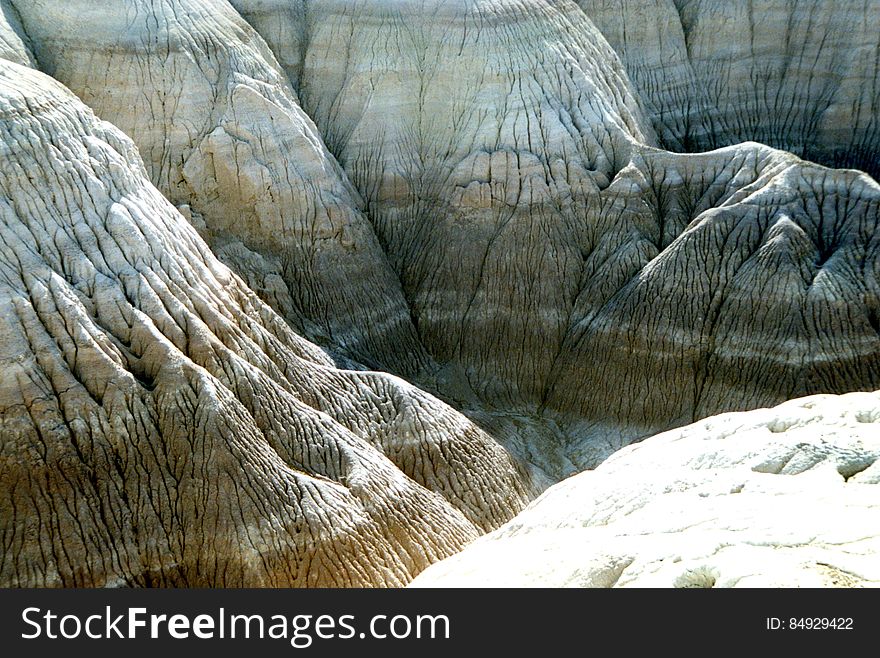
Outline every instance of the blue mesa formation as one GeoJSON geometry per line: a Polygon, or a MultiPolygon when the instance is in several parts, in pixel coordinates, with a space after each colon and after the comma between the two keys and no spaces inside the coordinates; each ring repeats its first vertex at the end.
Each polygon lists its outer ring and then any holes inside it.
{"type": "Polygon", "coordinates": [[[815,584],[853,586],[880,579],[880,316],[880,56],[880,3],[875,0],[621,0],[0,0],[0,586],[403,586],[435,562],[419,583],[682,586],[815,584]]]}

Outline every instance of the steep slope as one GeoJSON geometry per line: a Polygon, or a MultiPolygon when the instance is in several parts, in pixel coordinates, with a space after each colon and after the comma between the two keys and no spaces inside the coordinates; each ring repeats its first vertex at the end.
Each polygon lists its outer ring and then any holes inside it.
{"type": "MultiPolygon", "coordinates": [[[[0,585],[398,585],[513,516],[546,481],[599,463],[632,440],[725,411],[769,406],[794,396],[880,389],[880,184],[857,170],[832,170],[752,141],[698,154],[674,153],[756,138],[825,161],[871,168],[877,161],[876,6],[847,0],[838,14],[827,0],[738,2],[482,0],[0,0],[0,585]],[[444,396],[473,420],[402,380],[377,370],[391,371],[444,396]]],[[[571,565],[564,540],[553,573],[527,568],[522,582],[601,584],[875,582],[876,536],[850,529],[876,523],[876,393],[716,419],[623,453],[540,502],[570,515],[565,498],[575,490],[593,566],[571,565]],[[780,555],[809,565],[774,581],[772,552],[755,551],[764,565],[754,579],[741,566],[755,548],[723,545],[753,519],[780,555]],[[827,544],[845,545],[853,560],[804,540],[796,524],[767,527],[811,499],[827,544]],[[694,445],[714,422],[723,425],[716,446],[694,445]],[[696,525],[664,526],[677,504],[696,525]],[[687,554],[674,541],[706,526],[687,554]]],[[[510,556],[521,554],[514,525],[462,556],[462,567],[512,537],[510,556]]],[[[531,532],[524,555],[545,548],[531,532]]],[[[487,573],[501,579],[510,565],[499,561],[487,573]]]]}
{"type": "MultiPolygon", "coordinates": [[[[368,204],[370,219],[404,286],[420,336],[435,358],[451,366],[448,375],[457,394],[466,399],[471,387],[483,398],[511,407],[540,397],[567,326],[566,308],[575,295],[582,262],[580,234],[584,231],[583,213],[590,195],[607,186],[627,161],[632,143],[651,139],[619,62],[575,5],[527,0],[485,2],[353,1],[306,3],[306,44],[298,90],[304,106],[368,204]]],[[[235,3],[247,14],[248,1],[235,3]]],[[[283,54],[288,52],[282,42],[275,45],[283,54]]]]}
{"type": "Polygon", "coordinates": [[[557,586],[608,587],[730,587],[855,586],[880,584],[880,392],[841,396],[814,396],[770,409],[718,416],[624,449],[593,472],[578,475],[552,488],[510,523],[466,548],[463,552],[426,570],[413,584],[426,587],[557,586]]]}
{"type": "Polygon", "coordinates": [[[103,119],[113,123],[134,139],[154,184],[189,217],[215,252],[300,331],[339,348],[343,353],[369,365],[380,365],[404,374],[419,371],[429,363],[414,330],[398,282],[361,210],[362,202],[323,143],[312,121],[306,116],[268,47],[224,0],[124,0],[112,3],[13,0],[33,41],[42,69],[69,87],[103,119]]]}
{"type": "Polygon", "coordinates": [[[814,392],[842,392],[880,387],[880,342],[877,229],[880,186],[857,172],[828,170],[754,143],[688,157],[660,151],[621,62],[575,3],[522,0],[281,3],[235,0],[236,7],[264,32],[297,85],[304,106],[368,204],[369,215],[400,278],[423,343],[446,370],[440,390],[490,427],[522,427],[519,453],[554,453],[550,470],[591,466],[632,439],[723,411],[758,407],[814,392]]]}
{"type": "Polygon", "coordinates": [[[0,393],[0,586],[178,585],[182,586],[401,585],[430,563],[511,517],[531,494],[526,477],[495,442],[447,406],[398,379],[378,373],[338,371],[322,351],[299,337],[211,253],[192,227],[150,183],[133,143],[116,128],[102,121],[58,83],[34,71],[0,59],[0,393]]]}
{"type": "Polygon", "coordinates": [[[580,6],[620,55],[664,145],[674,150],[697,151],[753,139],[829,165],[861,168],[875,176],[880,175],[880,41],[880,3],[853,0],[578,0],[580,6]]]}
{"type": "Polygon", "coordinates": [[[880,185],[860,172],[829,170],[751,143],[703,155],[682,156],[661,152],[642,152],[601,198],[602,210],[593,217],[599,238],[586,257],[579,296],[571,310],[571,327],[561,348],[544,408],[567,416],[575,463],[593,465],[632,439],[728,410],[757,408],[818,392],[842,392],[880,387],[880,185]]]}
{"type": "Polygon", "coordinates": [[[34,66],[34,62],[27,36],[24,32],[17,12],[9,0],[0,0],[0,58],[9,60],[25,66],[34,66]]]}
{"type": "Polygon", "coordinates": [[[299,89],[305,56],[308,43],[310,18],[309,11],[311,3],[307,0],[228,0],[231,4],[261,36],[271,48],[279,63],[285,72],[294,89],[299,89]]]}
{"type": "MultiPolygon", "coordinates": [[[[724,411],[761,407],[811,393],[880,388],[879,186],[858,172],[829,170],[752,142],[694,156],[657,150],[670,134],[639,77],[627,69],[577,2],[533,0],[234,0],[235,7],[267,38],[265,43],[226,0],[127,0],[99,17],[94,2],[16,1],[40,64],[135,139],[159,188],[199,226],[213,248],[300,331],[369,366],[396,372],[443,396],[553,478],[594,464],[632,440],[724,411]]],[[[654,50],[649,5],[624,3],[617,7],[638,36],[685,85],[709,86],[666,43],[654,50]]],[[[709,3],[663,5],[664,25],[692,24],[709,3]]],[[[825,27],[859,23],[864,11],[831,18],[816,4],[815,24],[825,27]]],[[[587,10],[612,34],[614,12],[599,4],[587,10]]],[[[687,106],[686,97],[671,89],[669,104],[687,106]]],[[[811,90],[810,77],[784,83],[811,90]]],[[[783,94],[777,101],[800,109],[800,102],[783,94]]],[[[855,98],[841,84],[834,98],[855,98]]],[[[855,124],[869,105],[853,106],[855,124]]]]}

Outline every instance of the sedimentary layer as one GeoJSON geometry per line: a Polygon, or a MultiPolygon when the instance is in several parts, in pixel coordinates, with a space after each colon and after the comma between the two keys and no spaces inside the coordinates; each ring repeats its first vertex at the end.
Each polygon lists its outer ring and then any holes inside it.
{"type": "Polygon", "coordinates": [[[56,81],[22,66],[0,61],[0,336],[0,437],[0,583],[6,586],[206,586],[401,585],[429,564],[511,517],[532,493],[528,477],[494,441],[446,405],[397,378],[382,373],[339,371],[324,352],[301,338],[213,254],[186,220],[151,184],[133,143],[116,128],[102,121],[56,81]]]}
{"type": "Polygon", "coordinates": [[[876,177],[880,172],[880,34],[876,28],[880,17],[880,4],[858,0],[581,0],[577,2],[619,54],[664,146],[677,151],[699,151],[749,140],[758,141],[831,166],[862,168],[876,177]]]}
{"type": "Polygon", "coordinates": [[[70,88],[103,119],[111,122],[133,139],[147,167],[150,179],[199,229],[214,251],[300,331],[360,362],[412,375],[430,362],[415,333],[399,284],[362,209],[363,202],[328,151],[312,121],[304,112],[268,46],[225,0],[165,0],[155,3],[132,0],[113,2],[35,0],[16,3],[26,31],[32,37],[41,69],[70,88]]]}

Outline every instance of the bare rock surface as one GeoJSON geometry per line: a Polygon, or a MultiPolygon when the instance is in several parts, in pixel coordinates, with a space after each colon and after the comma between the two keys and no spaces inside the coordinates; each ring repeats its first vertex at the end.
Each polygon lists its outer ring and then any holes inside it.
{"type": "Polygon", "coordinates": [[[570,325],[569,308],[579,290],[589,223],[584,216],[590,199],[608,187],[627,163],[634,143],[654,140],[617,57],[574,4],[526,1],[472,2],[369,1],[335,0],[308,4],[307,45],[299,87],[303,103],[351,179],[367,200],[374,227],[402,281],[421,340],[439,362],[450,365],[452,383],[494,405],[511,407],[540,402],[561,343],[570,325]],[[350,46],[338,48],[340,38],[350,46]]]}
{"type": "MultiPolygon", "coordinates": [[[[592,465],[635,438],[724,411],[759,407],[813,393],[880,387],[880,341],[877,228],[880,187],[866,174],[824,168],[751,141],[704,154],[682,155],[658,150],[656,102],[634,81],[595,25],[610,29],[613,16],[642,28],[646,49],[666,65],[663,48],[654,48],[650,2],[578,8],[575,3],[516,0],[442,2],[357,0],[291,3],[235,0],[236,7],[266,34],[329,146],[367,202],[370,219],[402,283],[421,341],[444,368],[439,390],[488,427],[521,424],[517,454],[536,453],[545,470],[557,473],[592,465]]],[[[833,21],[861,20],[858,11],[833,21]]],[[[808,78],[784,83],[806,89],[808,78]]]]}
{"type": "Polygon", "coordinates": [[[594,471],[580,474],[556,485],[507,525],[473,543],[460,554],[432,566],[412,583],[418,587],[782,587],[879,586],[880,577],[880,393],[854,393],[843,396],[813,396],[768,409],[721,415],[655,437],[620,451],[594,471]]]}
{"type": "Polygon", "coordinates": [[[327,150],[311,119],[305,115],[268,46],[225,0],[124,0],[117,2],[31,0],[16,3],[26,29],[33,38],[42,70],[64,83],[101,117],[119,127],[136,142],[152,181],[200,230],[214,251],[300,331],[335,346],[361,362],[407,374],[423,369],[429,362],[415,332],[399,284],[362,209],[362,200],[327,150]]]}
{"type": "Polygon", "coordinates": [[[572,305],[570,328],[562,344],[545,401],[546,408],[568,415],[574,462],[593,465],[632,439],[729,410],[757,408],[814,393],[874,389],[880,386],[880,229],[880,185],[860,172],[829,170],[753,143],[687,157],[648,150],[618,177],[597,220],[602,236],[585,259],[580,294],[572,305]]]}
{"type": "Polygon", "coordinates": [[[399,379],[382,373],[338,371],[323,351],[295,335],[282,320],[217,259],[175,208],[150,183],[133,143],[116,128],[100,120],[66,89],[40,72],[0,61],[0,336],[0,489],[0,583],[6,586],[204,585],[401,585],[426,566],[514,515],[532,493],[526,476],[491,438],[449,407],[399,379]]]}
{"type": "Polygon", "coordinates": [[[34,60],[30,49],[29,40],[22,27],[18,13],[9,0],[0,0],[0,58],[9,60],[25,66],[34,66],[34,60]]]}
{"type": "Polygon", "coordinates": [[[821,0],[700,1],[490,0],[0,0],[0,211],[0,365],[2,550],[0,582],[11,584],[158,584],[397,585],[507,520],[549,483],[598,464],[632,441],[725,412],[769,407],[790,398],[880,389],[880,186],[878,182],[877,3],[821,0]]]}
{"type": "Polygon", "coordinates": [[[705,150],[749,140],[758,141],[828,165],[862,168],[876,177],[880,172],[880,31],[880,4],[872,1],[847,0],[578,0],[580,6],[619,54],[664,146],[679,151],[705,150]]]}

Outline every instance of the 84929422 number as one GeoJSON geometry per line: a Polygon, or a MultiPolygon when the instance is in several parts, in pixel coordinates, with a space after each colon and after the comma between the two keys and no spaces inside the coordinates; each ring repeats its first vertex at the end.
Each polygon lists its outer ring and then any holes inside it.
{"type": "Polygon", "coordinates": [[[836,618],[812,617],[804,618],[790,618],[787,625],[790,630],[853,630],[853,619],[844,617],[836,618]]]}

